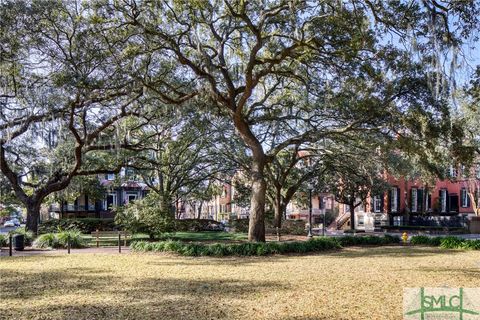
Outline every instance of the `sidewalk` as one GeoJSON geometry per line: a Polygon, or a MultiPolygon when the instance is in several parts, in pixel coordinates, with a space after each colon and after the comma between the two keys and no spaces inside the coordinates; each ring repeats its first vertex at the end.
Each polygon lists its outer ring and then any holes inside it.
{"type": "MultiPolygon", "coordinates": [[[[90,253],[99,254],[127,254],[131,252],[129,247],[121,247],[121,253],[118,252],[118,247],[102,247],[98,248],[94,247],[78,249],[70,249],[71,254],[92,254],[90,253]]],[[[47,255],[68,255],[67,249],[50,249],[52,250],[44,249],[36,249],[28,247],[23,251],[17,251],[13,250],[13,256],[24,256],[47,255]]],[[[0,253],[0,257],[9,257],[9,251],[8,247],[2,247],[0,253]]]]}

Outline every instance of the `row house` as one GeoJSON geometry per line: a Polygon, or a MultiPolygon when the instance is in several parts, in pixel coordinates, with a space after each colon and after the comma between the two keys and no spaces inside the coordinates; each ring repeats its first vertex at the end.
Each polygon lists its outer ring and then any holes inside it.
{"type": "MultiPolygon", "coordinates": [[[[321,193],[312,195],[312,223],[317,224],[322,223],[323,215],[326,214],[338,215],[339,208],[339,204],[335,200],[334,195],[327,193],[321,193]]],[[[296,220],[300,219],[304,220],[308,220],[309,214],[309,209],[298,205],[295,201],[291,201],[287,206],[286,211],[286,218],[296,220]]]]}
{"type": "Polygon", "coordinates": [[[105,192],[103,199],[91,199],[86,194],[81,195],[71,202],[65,202],[51,205],[49,209],[49,214],[51,218],[61,219],[62,218],[113,218],[115,214],[111,211],[115,207],[124,205],[141,198],[145,197],[148,192],[148,187],[143,183],[139,182],[134,179],[134,175],[128,167],[127,169],[122,169],[118,175],[111,173],[98,176],[99,181],[105,192]]]}
{"type": "MultiPolygon", "coordinates": [[[[239,219],[248,218],[249,214],[249,210],[235,203],[234,199],[237,191],[231,183],[224,182],[220,183],[221,192],[210,200],[202,204],[200,218],[205,219],[210,219],[218,221],[222,221],[229,220],[233,217],[239,219]]],[[[198,204],[189,204],[185,203],[178,206],[178,213],[177,217],[181,219],[194,218],[199,218],[197,208],[198,204]]]]}
{"type": "MultiPolygon", "coordinates": [[[[387,181],[391,187],[384,194],[372,195],[362,208],[356,212],[355,229],[373,229],[379,226],[390,225],[396,226],[407,225],[433,225],[456,226],[465,226],[467,218],[476,214],[475,201],[473,204],[469,194],[474,193],[478,200],[480,180],[476,179],[468,179],[461,175],[461,171],[451,168],[449,174],[450,180],[436,180],[434,184],[430,185],[419,180],[409,180],[402,178],[387,177],[387,181]]],[[[345,208],[344,212],[349,211],[345,208]]]]}

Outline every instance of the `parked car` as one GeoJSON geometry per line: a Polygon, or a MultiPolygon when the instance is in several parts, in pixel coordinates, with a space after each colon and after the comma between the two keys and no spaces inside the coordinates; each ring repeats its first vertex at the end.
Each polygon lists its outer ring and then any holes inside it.
{"type": "Polygon", "coordinates": [[[11,221],[14,223],[14,226],[19,227],[21,224],[19,219],[15,218],[10,220],[11,221]]]}
{"type": "Polygon", "coordinates": [[[4,223],[4,227],[15,227],[15,223],[11,220],[9,220],[4,223]]]}

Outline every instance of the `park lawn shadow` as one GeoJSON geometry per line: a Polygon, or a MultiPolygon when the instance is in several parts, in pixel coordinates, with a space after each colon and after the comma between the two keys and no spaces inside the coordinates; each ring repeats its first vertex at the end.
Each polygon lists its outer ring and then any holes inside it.
{"type": "Polygon", "coordinates": [[[80,290],[86,292],[90,291],[94,292],[100,286],[107,285],[111,283],[115,280],[114,276],[104,274],[103,270],[87,268],[77,268],[58,271],[27,272],[6,270],[1,270],[0,285],[0,299],[9,299],[13,298],[28,299],[57,292],[62,292],[66,294],[80,290]]]}
{"type": "Polygon", "coordinates": [[[237,301],[248,299],[254,300],[256,295],[273,291],[288,291],[288,286],[279,282],[226,279],[193,279],[156,277],[136,279],[122,278],[104,273],[100,270],[89,268],[71,268],[60,271],[48,271],[27,273],[20,271],[6,271],[0,280],[0,300],[10,306],[0,314],[0,319],[61,319],[200,319],[241,318],[242,313],[237,301]]]}

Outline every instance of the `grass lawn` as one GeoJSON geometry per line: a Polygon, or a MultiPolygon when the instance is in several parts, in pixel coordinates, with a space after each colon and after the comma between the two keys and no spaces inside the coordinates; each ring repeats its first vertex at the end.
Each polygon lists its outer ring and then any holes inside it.
{"type": "Polygon", "coordinates": [[[70,256],[57,254],[26,257],[1,257],[0,262],[0,319],[254,319],[401,319],[403,288],[425,286],[480,287],[480,254],[474,251],[455,251],[424,247],[397,247],[350,248],[341,251],[301,256],[281,256],[238,258],[191,258],[154,254],[75,254],[70,256]]]}
{"type": "Polygon", "coordinates": [[[242,241],[247,240],[248,236],[246,233],[233,233],[213,231],[204,231],[202,232],[179,232],[168,234],[163,235],[160,239],[169,239],[182,241],[205,242],[216,241],[214,242],[221,241],[242,241]]]}

